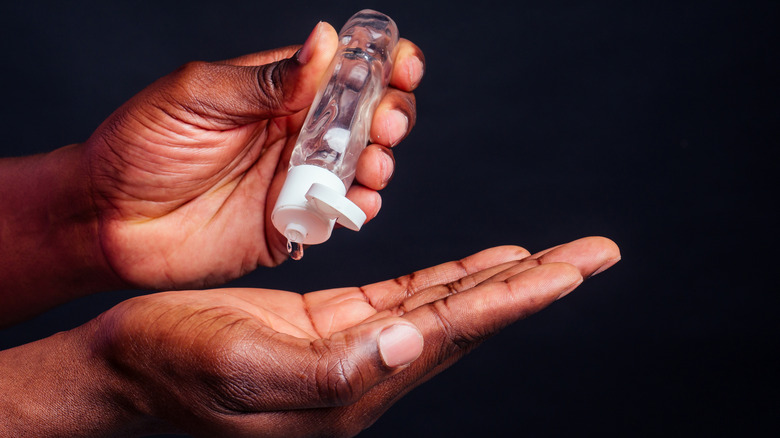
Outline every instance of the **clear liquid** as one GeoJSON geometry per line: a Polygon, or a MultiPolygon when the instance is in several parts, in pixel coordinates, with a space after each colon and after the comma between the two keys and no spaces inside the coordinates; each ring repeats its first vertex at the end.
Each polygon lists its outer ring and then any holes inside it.
{"type": "Polygon", "coordinates": [[[305,164],[319,166],[337,175],[348,189],[354,179],[358,158],[369,141],[369,132],[374,110],[383,94],[392,66],[392,52],[398,40],[398,32],[394,22],[389,17],[375,11],[365,10],[353,16],[340,32],[340,46],[326,75],[329,79],[323,88],[319,90],[303,126],[290,160],[291,167],[305,164]]]}
{"type": "Polygon", "coordinates": [[[290,258],[296,261],[302,259],[303,255],[303,246],[301,243],[289,241],[288,239],[287,244],[287,248],[288,254],[290,258]]]}
{"type": "Polygon", "coordinates": [[[313,107],[299,137],[298,145],[295,149],[291,158],[291,165],[314,165],[327,169],[339,177],[347,188],[352,183],[359,155],[368,142],[371,117],[383,90],[381,65],[359,49],[347,49],[340,54],[341,62],[335,65],[331,80],[317,105],[313,107]]]}

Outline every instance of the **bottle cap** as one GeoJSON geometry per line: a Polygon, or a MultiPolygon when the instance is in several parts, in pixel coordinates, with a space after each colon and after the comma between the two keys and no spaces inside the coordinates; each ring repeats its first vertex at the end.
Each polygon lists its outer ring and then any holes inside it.
{"type": "Polygon", "coordinates": [[[287,177],[272,213],[272,223],[290,241],[309,245],[322,243],[330,237],[334,224],[338,223],[347,228],[358,231],[366,219],[366,215],[360,208],[345,197],[346,189],[341,180],[328,170],[313,165],[303,165],[290,168],[287,177]]]}

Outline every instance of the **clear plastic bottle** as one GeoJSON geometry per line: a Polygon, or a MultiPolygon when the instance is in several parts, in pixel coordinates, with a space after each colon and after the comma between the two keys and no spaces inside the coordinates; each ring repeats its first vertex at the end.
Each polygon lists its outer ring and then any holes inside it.
{"type": "Polygon", "coordinates": [[[398,30],[392,19],[381,13],[369,9],[358,12],[350,18],[339,33],[339,48],[327,71],[302,128],[291,157],[287,178],[271,216],[275,226],[288,240],[291,254],[300,252],[301,244],[317,244],[328,240],[335,222],[357,231],[366,219],[363,211],[344,196],[354,179],[358,159],[369,140],[369,131],[374,111],[388,83],[392,67],[393,53],[398,41],[398,30]]]}

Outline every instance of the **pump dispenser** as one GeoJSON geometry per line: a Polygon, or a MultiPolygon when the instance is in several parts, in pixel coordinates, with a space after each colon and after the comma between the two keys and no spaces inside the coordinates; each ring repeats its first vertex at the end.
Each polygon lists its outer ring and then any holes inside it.
{"type": "Polygon", "coordinates": [[[366,9],[352,16],[339,33],[339,47],[326,73],[307,116],[291,156],[287,177],[272,213],[272,223],[288,240],[288,251],[297,261],[302,255],[302,246],[322,243],[329,238],[335,223],[355,231],[359,230],[367,218],[365,213],[345,196],[354,179],[358,159],[369,140],[369,132],[374,111],[388,83],[392,67],[393,53],[398,40],[398,30],[392,19],[381,13],[366,9]]]}

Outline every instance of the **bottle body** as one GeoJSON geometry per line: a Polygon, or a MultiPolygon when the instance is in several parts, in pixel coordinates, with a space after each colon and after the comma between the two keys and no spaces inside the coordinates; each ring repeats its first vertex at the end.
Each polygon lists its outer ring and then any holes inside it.
{"type": "Polygon", "coordinates": [[[290,167],[302,165],[313,165],[327,169],[341,179],[347,190],[353,181],[358,158],[369,140],[369,132],[373,114],[387,84],[392,66],[392,53],[398,40],[398,31],[392,19],[376,11],[364,10],[354,15],[345,25],[339,35],[339,48],[325,75],[327,82],[319,90],[302,128],[290,161],[290,167]]]}
{"type": "Polygon", "coordinates": [[[302,244],[318,244],[328,239],[335,222],[354,230],[359,230],[366,218],[364,213],[344,196],[354,179],[359,156],[368,142],[373,114],[387,86],[392,68],[393,53],[398,40],[398,30],[392,19],[376,11],[364,10],[352,16],[339,33],[339,46],[307,115],[291,156],[287,177],[272,214],[273,225],[297,248],[302,244]]]}

